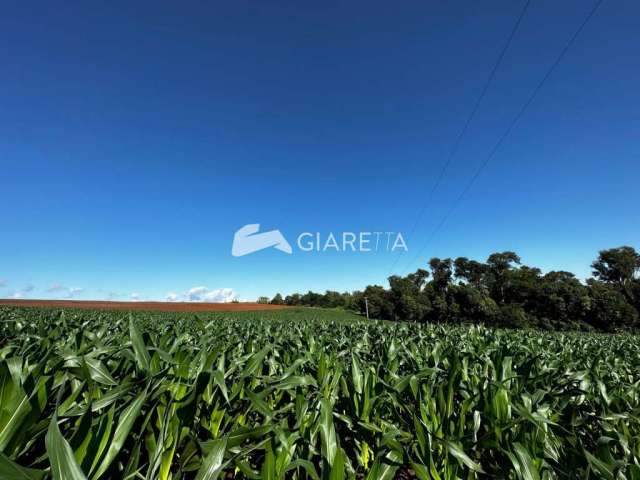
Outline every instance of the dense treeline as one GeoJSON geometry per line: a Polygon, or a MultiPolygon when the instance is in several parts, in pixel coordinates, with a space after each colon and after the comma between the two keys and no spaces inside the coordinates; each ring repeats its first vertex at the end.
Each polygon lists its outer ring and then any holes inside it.
{"type": "Polygon", "coordinates": [[[389,289],[376,285],[367,286],[364,291],[349,293],[329,291],[323,294],[312,292],[282,296],[278,294],[269,302],[277,304],[349,309],[365,314],[365,297],[368,302],[369,313],[372,318],[441,323],[483,323],[489,325],[511,327],[537,327],[547,329],[595,329],[603,331],[640,327],[639,317],[640,307],[640,255],[631,247],[626,246],[600,251],[597,259],[592,263],[593,277],[583,283],[570,272],[554,271],[544,274],[538,268],[522,265],[520,257],[514,252],[493,253],[484,263],[462,257],[453,260],[433,258],[429,261],[429,270],[421,269],[404,277],[394,275],[389,278],[389,289]]]}

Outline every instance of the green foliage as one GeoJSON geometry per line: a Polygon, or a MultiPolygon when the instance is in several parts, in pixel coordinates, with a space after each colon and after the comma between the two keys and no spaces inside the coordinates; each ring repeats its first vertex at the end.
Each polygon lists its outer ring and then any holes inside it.
{"type": "Polygon", "coordinates": [[[519,256],[511,251],[491,254],[485,263],[461,257],[454,260],[433,258],[428,262],[431,272],[421,269],[403,277],[396,275],[389,277],[389,290],[379,286],[369,286],[362,292],[347,293],[329,292],[323,295],[312,292],[303,295],[293,294],[284,299],[287,305],[302,305],[318,307],[339,307],[353,310],[363,315],[365,311],[365,298],[368,299],[370,316],[377,319],[402,320],[424,323],[472,323],[515,328],[532,327],[554,330],[586,330],[594,328],[603,331],[613,331],[617,329],[635,329],[639,328],[640,296],[640,281],[637,277],[640,267],[640,256],[632,247],[621,247],[602,251],[593,265],[595,278],[582,283],[571,272],[553,271],[543,274],[540,269],[523,265],[519,256]]]}
{"type": "Polygon", "coordinates": [[[594,276],[604,282],[614,284],[623,287],[627,285],[635,278],[640,269],[640,255],[632,247],[626,246],[600,251],[598,258],[592,265],[594,276]]]}
{"type": "Polygon", "coordinates": [[[269,303],[276,305],[283,305],[284,303],[284,301],[282,295],[279,293],[277,293],[269,303]]]}
{"type": "Polygon", "coordinates": [[[524,328],[529,324],[526,312],[522,306],[515,304],[505,304],[500,307],[498,316],[500,325],[515,328],[524,328]]]}
{"type": "Polygon", "coordinates": [[[635,327],[638,320],[638,314],[634,307],[627,302],[625,296],[617,289],[611,285],[594,281],[590,281],[590,304],[587,315],[588,322],[595,327],[602,330],[611,331],[623,327],[635,327]]]}
{"type": "MultiPolygon", "coordinates": [[[[198,480],[222,478],[281,479],[394,479],[413,475],[421,479],[517,478],[521,479],[640,478],[640,338],[631,334],[564,333],[365,320],[337,310],[289,309],[278,311],[190,314],[66,311],[3,307],[0,316],[0,478],[29,480],[56,479],[131,479],[198,480]]],[[[466,283],[440,292],[448,303],[455,298],[465,315],[494,315],[522,321],[523,308],[501,307],[466,283]]],[[[424,291],[425,276],[408,285],[403,280],[396,291],[424,291]]]]}

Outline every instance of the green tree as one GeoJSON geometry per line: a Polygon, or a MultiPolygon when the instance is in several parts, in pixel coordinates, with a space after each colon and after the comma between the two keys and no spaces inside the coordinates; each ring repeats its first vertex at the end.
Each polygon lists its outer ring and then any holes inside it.
{"type": "Polygon", "coordinates": [[[553,271],[533,279],[528,288],[519,287],[528,293],[523,304],[530,317],[538,326],[549,329],[584,328],[584,320],[590,303],[588,289],[569,272],[559,271],[553,271]]]}
{"type": "Polygon", "coordinates": [[[431,269],[431,275],[433,279],[434,288],[439,292],[444,292],[451,282],[452,274],[452,261],[449,257],[445,259],[433,258],[428,262],[431,269]]]}
{"type": "Polygon", "coordinates": [[[388,289],[375,285],[367,286],[363,292],[343,293],[329,290],[322,294],[310,291],[303,295],[297,294],[289,295],[283,300],[277,296],[270,303],[282,301],[285,305],[304,305],[329,308],[344,308],[365,314],[365,297],[369,304],[369,313],[372,318],[406,320],[420,322],[481,323],[515,327],[528,327],[535,326],[548,329],[566,329],[570,328],[610,330],[640,327],[638,320],[640,308],[640,256],[632,247],[621,247],[602,251],[592,265],[595,277],[585,285],[569,272],[555,270],[544,275],[539,268],[522,265],[520,257],[512,251],[494,253],[483,263],[460,256],[453,263],[451,259],[432,258],[429,262],[430,270],[420,269],[404,277],[390,276],[388,289]]]}
{"type": "Polygon", "coordinates": [[[358,302],[359,311],[364,314],[366,309],[365,302],[365,297],[368,304],[370,318],[379,319],[395,319],[393,304],[390,297],[390,292],[381,286],[374,285],[372,286],[367,286],[364,291],[358,302]]]}
{"type": "Polygon", "coordinates": [[[419,292],[423,289],[429,276],[429,271],[419,268],[416,272],[412,273],[407,276],[408,280],[412,282],[419,292]]]}
{"type": "Polygon", "coordinates": [[[296,306],[301,305],[301,295],[297,293],[294,294],[290,295],[287,295],[285,298],[284,303],[289,306],[296,306]]]}
{"type": "Polygon", "coordinates": [[[528,316],[522,305],[512,304],[506,304],[499,307],[498,323],[500,326],[516,328],[523,328],[531,325],[528,316]]]}
{"type": "Polygon", "coordinates": [[[271,304],[278,305],[283,305],[284,303],[282,295],[279,293],[277,293],[270,302],[271,304]]]}
{"type": "Polygon", "coordinates": [[[487,281],[491,296],[498,304],[505,304],[505,290],[508,274],[515,266],[520,264],[521,260],[519,256],[513,252],[509,251],[498,253],[494,253],[489,256],[486,264],[489,279],[487,281]]]}
{"type": "Polygon", "coordinates": [[[316,307],[321,306],[322,299],[322,295],[315,292],[309,291],[305,294],[301,296],[301,304],[304,305],[316,307]]]}
{"type": "Polygon", "coordinates": [[[321,305],[325,308],[333,308],[344,307],[344,297],[340,292],[327,290],[324,295],[321,305]]]}
{"type": "Polygon", "coordinates": [[[455,271],[454,276],[458,279],[463,279],[480,291],[483,287],[483,283],[487,272],[487,266],[480,262],[463,257],[459,257],[454,261],[455,271]]]}
{"type": "Polygon", "coordinates": [[[495,324],[500,310],[494,300],[470,283],[453,286],[451,289],[458,315],[460,323],[483,323],[488,325],[495,324]]]}
{"type": "Polygon", "coordinates": [[[624,295],[616,288],[613,285],[591,279],[588,279],[590,303],[586,318],[587,322],[599,330],[612,331],[620,328],[637,327],[638,319],[638,313],[634,307],[628,303],[624,295]]]}
{"type": "Polygon", "coordinates": [[[411,274],[406,277],[393,276],[389,277],[390,291],[390,299],[393,305],[394,317],[401,320],[418,321],[423,321],[430,308],[428,299],[422,291],[422,288],[426,279],[422,272],[429,273],[423,270],[420,274],[411,274]]]}
{"type": "Polygon", "coordinates": [[[593,273],[595,277],[603,282],[616,286],[630,301],[634,302],[632,284],[640,271],[640,254],[637,253],[634,248],[627,246],[615,248],[600,251],[597,259],[592,263],[593,273]]]}

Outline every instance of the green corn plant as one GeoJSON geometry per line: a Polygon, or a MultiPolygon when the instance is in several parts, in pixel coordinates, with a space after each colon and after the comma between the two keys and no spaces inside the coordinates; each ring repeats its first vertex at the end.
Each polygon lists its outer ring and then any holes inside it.
{"type": "Polygon", "coordinates": [[[405,479],[438,480],[500,478],[529,480],[548,479],[640,479],[640,338],[630,333],[610,334],[493,329],[480,326],[430,325],[366,320],[346,312],[302,308],[260,312],[207,313],[117,312],[0,307],[0,480],[88,479],[166,480],[259,479],[405,479]]]}

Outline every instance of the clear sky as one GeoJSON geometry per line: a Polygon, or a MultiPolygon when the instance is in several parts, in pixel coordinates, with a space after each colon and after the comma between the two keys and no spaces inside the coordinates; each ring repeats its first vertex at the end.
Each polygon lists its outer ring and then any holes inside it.
{"type": "Polygon", "coordinates": [[[193,287],[192,297],[255,299],[259,295],[311,290],[353,290],[372,283],[385,284],[393,265],[397,274],[423,266],[429,257],[466,256],[484,260],[492,251],[515,250],[527,264],[589,276],[589,265],[599,249],[627,244],[640,248],[640,1],[605,0],[482,174],[415,263],[409,264],[594,4],[590,1],[533,0],[472,124],[413,236],[408,235],[525,2],[511,0],[480,2],[405,1],[283,2],[12,2],[3,6],[0,27],[0,296],[163,299],[170,293],[181,299],[193,287]],[[239,258],[230,256],[234,231],[249,223],[260,223],[264,230],[278,229],[293,243],[299,232],[405,231],[409,252],[395,263],[396,253],[284,253],[273,248],[239,258]]]}

